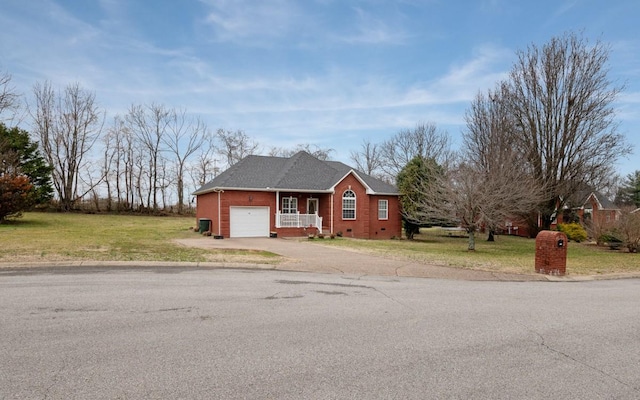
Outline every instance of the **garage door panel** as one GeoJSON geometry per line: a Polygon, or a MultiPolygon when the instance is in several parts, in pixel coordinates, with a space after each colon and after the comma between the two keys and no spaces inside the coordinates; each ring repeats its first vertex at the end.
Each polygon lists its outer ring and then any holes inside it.
{"type": "Polygon", "coordinates": [[[230,237],[268,237],[270,228],[270,211],[269,207],[230,207],[230,237]]]}

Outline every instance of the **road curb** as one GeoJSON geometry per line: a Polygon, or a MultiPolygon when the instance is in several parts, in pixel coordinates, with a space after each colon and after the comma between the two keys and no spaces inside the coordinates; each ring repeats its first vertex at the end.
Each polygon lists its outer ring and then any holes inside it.
{"type": "MultiPolygon", "coordinates": [[[[78,268],[78,273],[84,269],[143,269],[147,268],[196,269],[234,269],[257,270],[263,271],[268,270],[329,274],[336,273],[349,276],[349,272],[339,272],[315,271],[306,269],[284,268],[277,264],[237,263],[213,262],[180,262],[158,261],[88,261],[79,261],[33,262],[0,263],[0,275],[11,273],[12,274],[23,272],[54,272],[63,271],[67,274],[78,268]]],[[[538,274],[516,274],[479,270],[468,271],[470,276],[464,279],[465,270],[447,266],[452,270],[451,276],[426,276],[419,274],[403,274],[397,276],[405,278],[444,279],[452,280],[473,281],[481,280],[488,281],[519,282],[532,281],[556,283],[563,282],[584,282],[604,280],[640,279],[640,273],[625,273],[579,276],[558,276],[538,274]],[[472,274],[485,273],[492,276],[488,279],[481,279],[473,278],[472,274]]],[[[372,273],[365,276],[388,276],[372,273]]]]}

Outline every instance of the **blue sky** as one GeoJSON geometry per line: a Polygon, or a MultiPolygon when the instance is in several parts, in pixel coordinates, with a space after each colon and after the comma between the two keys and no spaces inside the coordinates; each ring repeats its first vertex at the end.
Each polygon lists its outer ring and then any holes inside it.
{"type": "Polygon", "coordinates": [[[292,147],[301,142],[334,149],[333,158],[348,162],[349,150],[357,150],[363,138],[380,143],[400,130],[430,121],[450,134],[458,146],[466,109],[478,91],[486,91],[507,74],[515,59],[515,52],[533,43],[540,45],[567,31],[582,31],[591,42],[599,39],[611,45],[610,78],[627,86],[616,105],[620,129],[635,146],[634,154],[620,164],[619,171],[625,175],[640,167],[640,0],[542,0],[534,1],[500,0],[457,1],[451,0],[358,1],[340,0],[146,0],[3,0],[0,15],[0,71],[10,72],[16,89],[28,96],[34,83],[49,80],[59,89],[74,81],[95,92],[97,99],[111,117],[125,113],[130,104],[160,103],[200,115],[210,128],[241,129],[265,146],[292,147]]]}

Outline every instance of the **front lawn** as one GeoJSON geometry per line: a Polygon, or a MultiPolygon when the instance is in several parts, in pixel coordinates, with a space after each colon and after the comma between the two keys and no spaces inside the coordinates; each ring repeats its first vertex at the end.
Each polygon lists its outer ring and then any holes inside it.
{"type": "MultiPolygon", "coordinates": [[[[481,234],[476,236],[476,251],[472,252],[467,251],[468,238],[462,237],[452,237],[444,235],[441,229],[422,229],[420,235],[416,235],[414,240],[384,240],[328,239],[314,241],[325,245],[348,247],[357,250],[383,254],[387,256],[414,260],[420,263],[515,273],[534,273],[535,251],[535,240],[511,236],[496,236],[496,242],[486,242],[486,236],[481,234]]],[[[570,242],[568,246],[567,261],[567,275],[590,275],[632,272],[640,272],[640,256],[622,251],[611,250],[607,247],[598,247],[594,244],[570,242]]]]}
{"type": "Polygon", "coordinates": [[[77,261],[89,260],[102,261],[151,261],[202,262],[206,261],[235,262],[273,263],[278,261],[278,257],[272,253],[248,250],[212,249],[203,249],[178,245],[172,240],[199,236],[190,227],[195,226],[195,217],[164,217],[129,215],[59,213],[47,213],[29,212],[21,218],[0,225],[0,263],[24,262],[77,261]]]}

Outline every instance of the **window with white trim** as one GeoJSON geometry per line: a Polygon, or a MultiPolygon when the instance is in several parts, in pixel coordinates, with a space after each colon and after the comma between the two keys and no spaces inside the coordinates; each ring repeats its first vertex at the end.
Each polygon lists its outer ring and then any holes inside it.
{"type": "Polygon", "coordinates": [[[388,218],[388,200],[378,200],[378,219],[381,220],[387,220],[388,218]]]}
{"type": "Polygon", "coordinates": [[[352,220],[356,218],[356,197],[355,193],[351,190],[347,190],[343,193],[342,202],[342,219],[347,220],[352,220]]]}
{"type": "Polygon", "coordinates": [[[282,200],[282,205],[281,212],[284,214],[294,214],[298,212],[298,199],[293,197],[283,197],[282,200]]]}

